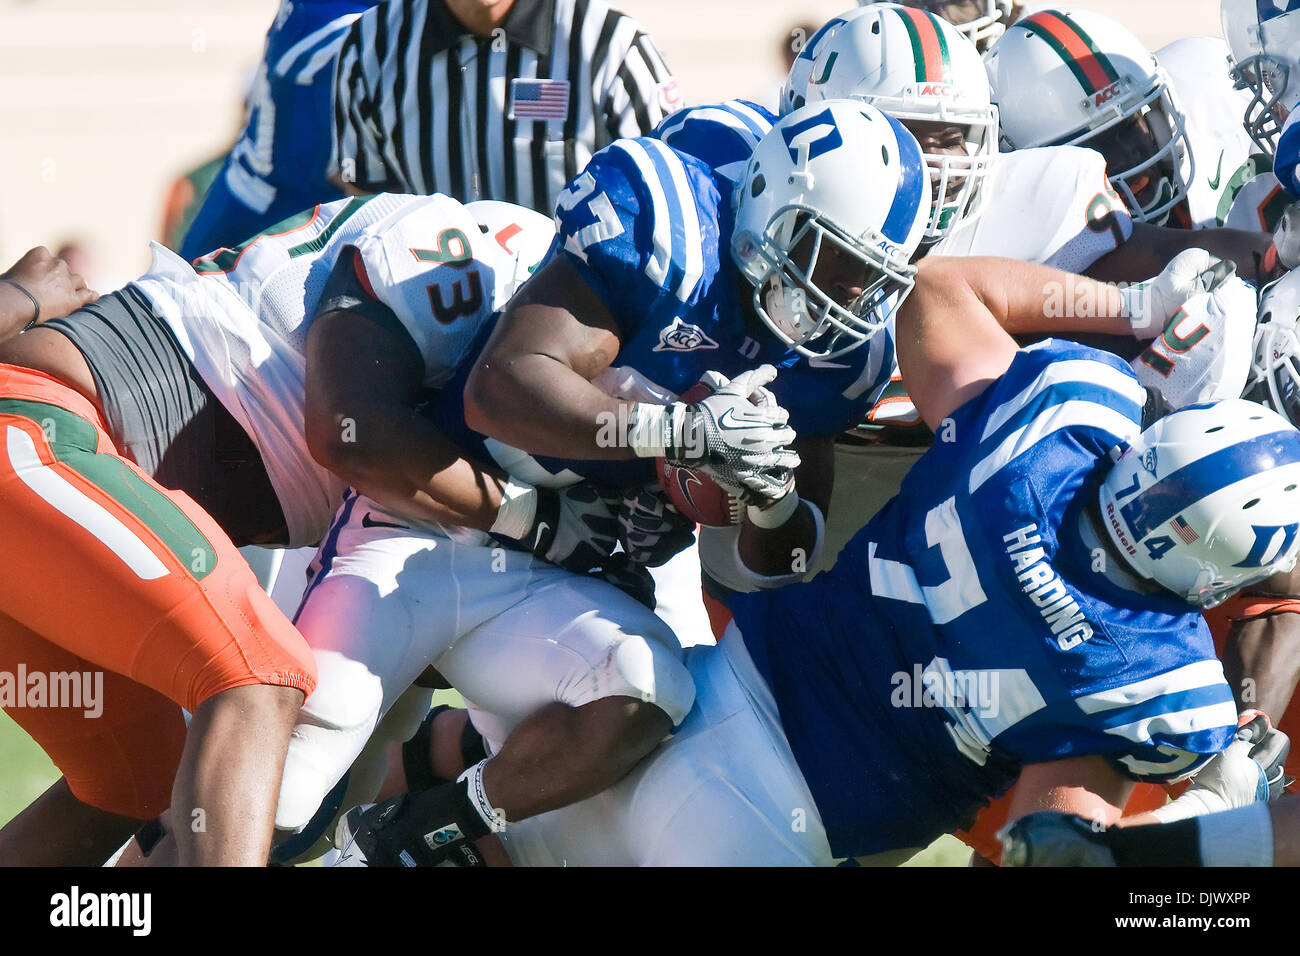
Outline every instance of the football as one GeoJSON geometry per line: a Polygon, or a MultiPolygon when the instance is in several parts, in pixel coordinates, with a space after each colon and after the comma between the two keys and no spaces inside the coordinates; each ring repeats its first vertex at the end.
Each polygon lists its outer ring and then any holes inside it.
{"type": "MultiPolygon", "coordinates": [[[[738,524],[743,518],[744,506],[742,501],[724,490],[705,472],[685,466],[674,466],[661,457],[656,460],[657,476],[660,484],[676,508],[692,521],[705,526],[722,527],[738,524]]],[[[690,403],[709,395],[711,390],[707,384],[700,382],[686,390],[678,400],[690,403]]]]}

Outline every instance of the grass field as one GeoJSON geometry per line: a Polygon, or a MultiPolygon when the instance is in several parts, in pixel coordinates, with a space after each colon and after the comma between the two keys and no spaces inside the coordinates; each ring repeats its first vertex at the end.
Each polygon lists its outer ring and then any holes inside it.
{"type": "MultiPolygon", "coordinates": [[[[7,716],[0,712],[0,769],[0,822],[8,821],[58,778],[58,772],[50,761],[21,728],[7,716]]],[[[908,862],[906,866],[965,866],[970,851],[955,838],[944,837],[908,862]]]]}
{"type": "Polygon", "coordinates": [[[26,733],[5,714],[0,713],[0,820],[8,821],[55,781],[59,775],[52,763],[26,733]]]}

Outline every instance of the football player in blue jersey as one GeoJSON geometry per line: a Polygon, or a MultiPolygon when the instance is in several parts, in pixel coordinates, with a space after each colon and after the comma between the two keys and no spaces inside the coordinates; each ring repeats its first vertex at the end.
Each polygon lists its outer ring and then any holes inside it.
{"type": "MultiPolygon", "coordinates": [[[[1013,817],[1047,806],[1067,807],[1112,823],[1135,779],[1171,781],[1213,766],[1163,817],[1237,806],[1269,792],[1262,766],[1249,752],[1213,762],[1237,735],[1238,714],[1199,610],[1294,563],[1300,544],[1300,432],[1267,408],[1238,400],[1187,408],[1150,423],[1153,403],[1125,364],[1110,354],[1055,339],[1019,350],[1010,334],[1037,323],[1058,272],[1003,260],[935,259],[924,265],[897,321],[901,369],[938,441],[906,479],[899,496],[852,541],[833,570],[808,583],[729,598],[735,620],[717,648],[688,651],[697,705],[675,735],[610,792],[508,830],[503,839],[515,863],[825,863],[848,856],[902,857],[954,828],[1019,776],[1021,785],[1013,817]]],[[[1123,294],[1097,285],[1098,312],[1122,330],[1123,294]]]]}
{"type": "Polygon", "coordinates": [[[179,249],[182,258],[192,260],[209,251],[233,244],[315,204],[342,198],[344,194],[325,174],[330,152],[330,109],[335,58],[350,23],[378,0],[283,0],[265,42],[264,54],[251,91],[246,125],[203,202],[179,249]]]}
{"type": "MultiPolygon", "coordinates": [[[[913,271],[907,263],[928,217],[928,183],[918,145],[899,125],[870,106],[844,102],[819,104],[785,117],[756,147],[738,187],[704,163],[651,139],[621,141],[604,150],[566,192],[558,212],[560,231],[551,256],[505,311],[480,355],[465,366],[464,411],[456,380],[443,389],[429,412],[445,435],[490,457],[509,443],[514,469],[531,468],[532,477],[578,475],[614,488],[654,480],[653,457],[695,466],[748,504],[743,525],[731,531],[731,567],[721,575],[745,588],[779,586],[804,577],[791,555],[816,555],[831,474],[827,462],[831,438],[873,402],[893,368],[889,316],[910,289],[913,271]],[[694,403],[648,398],[683,393],[709,372],[725,386],[711,398],[694,403]],[[800,472],[796,491],[786,450],[791,428],[799,435],[800,472]],[[750,370],[763,361],[781,369],[777,378],[750,370]]],[[[430,814],[436,791],[356,815],[342,834],[363,833],[357,847],[370,859],[428,856],[422,834],[439,831],[430,814]]],[[[513,823],[529,816],[538,800],[488,760],[479,777],[488,802],[513,823]]],[[[549,727],[530,719],[528,738],[566,754],[570,771],[581,748],[557,746],[571,734],[572,715],[560,708],[548,715],[549,727]]],[[[648,751],[669,725],[645,719],[655,708],[631,703],[622,719],[648,751]]],[[[551,807],[567,792],[591,790],[592,770],[545,786],[551,807]]],[[[436,809],[463,834],[484,826],[454,818],[443,801],[436,809]]],[[[1040,301],[1031,330],[1045,331],[1040,301]]],[[[472,656],[464,638],[450,656],[472,656]]],[[[1057,326],[1085,327],[1075,318],[1057,326]]],[[[626,763],[605,772],[616,778],[626,763]]],[[[623,754],[634,750],[623,734],[623,754]]]]}
{"type": "MultiPolygon", "coordinates": [[[[651,138],[619,141],[602,152],[564,194],[559,205],[560,231],[550,257],[504,313],[491,340],[429,404],[426,414],[446,438],[532,484],[564,484],[579,476],[611,490],[653,483],[656,457],[693,464],[750,506],[750,535],[794,535],[784,554],[759,561],[759,580],[790,580],[790,547],[816,548],[821,511],[794,492],[791,419],[812,435],[830,436],[879,390],[892,368],[892,336],[884,330],[892,300],[907,295],[913,273],[908,263],[930,210],[920,149],[906,131],[876,111],[841,103],[810,111],[764,139],[751,162],[737,228],[730,203],[735,183],[651,138]],[[694,402],[673,400],[709,374],[717,391],[694,402]],[[583,321],[553,307],[576,292],[583,321]],[[863,170],[880,173],[869,191],[856,183],[863,170]],[[742,272],[731,263],[733,244],[750,271],[742,272]],[[815,211],[840,207],[836,221],[815,211]],[[599,295],[609,296],[620,326],[599,295]]],[[[372,825],[358,844],[369,862],[400,860],[403,849],[423,863],[448,854],[445,846],[422,851],[424,834],[451,824],[468,838],[486,831],[485,806],[513,822],[604,789],[653,748],[690,707],[667,695],[667,664],[634,696],[613,686],[582,706],[564,706],[566,690],[546,683],[572,667],[573,651],[560,642],[532,642],[526,668],[505,648],[514,638],[501,627],[462,638],[433,664],[477,707],[476,720],[497,755],[483,763],[474,795],[461,783],[428,791],[396,806],[378,806],[358,826],[372,825]],[[558,703],[523,715],[518,701],[536,699],[558,703]],[[525,675],[540,689],[524,692],[525,675]],[[556,665],[541,660],[550,646],[556,665]]],[[[624,683],[642,670],[629,660],[618,664],[624,683]]],[[[536,621],[557,614],[540,594],[536,621]]],[[[583,629],[573,621],[554,620],[555,634],[583,629]]],[[[639,620],[622,629],[631,636],[648,626],[639,620]]]]}

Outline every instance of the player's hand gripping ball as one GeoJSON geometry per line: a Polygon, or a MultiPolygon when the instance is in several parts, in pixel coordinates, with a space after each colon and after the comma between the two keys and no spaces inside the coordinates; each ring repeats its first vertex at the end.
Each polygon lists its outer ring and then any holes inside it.
{"type": "MultiPolygon", "coordinates": [[[[744,516],[744,503],[719,485],[702,469],[669,463],[664,457],[655,459],[658,481],[676,509],[684,516],[695,523],[706,526],[720,527],[738,524],[744,516]]],[[[713,393],[714,389],[707,381],[702,380],[684,392],[678,400],[684,403],[693,403],[713,393]]]]}

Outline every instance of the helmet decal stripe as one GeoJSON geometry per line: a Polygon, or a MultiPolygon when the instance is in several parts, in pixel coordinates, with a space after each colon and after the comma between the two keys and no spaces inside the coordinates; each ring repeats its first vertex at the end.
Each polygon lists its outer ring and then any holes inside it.
{"type": "Polygon", "coordinates": [[[924,157],[914,137],[896,120],[887,114],[881,114],[890,124],[894,131],[900,165],[898,184],[894,200],[881,232],[890,241],[900,246],[906,243],[921,202],[929,199],[929,176],[924,157]]]}
{"type": "Polygon", "coordinates": [[[1072,20],[1054,11],[1041,11],[1019,22],[1017,27],[1023,27],[1044,40],[1059,54],[1074,74],[1086,93],[1092,96],[1120,79],[1119,73],[1106,55],[1100,51],[1090,36],[1072,20]]]}
{"type": "Polygon", "coordinates": [[[1262,23],[1290,12],[1300,11],[1300,0],[1257,0],[1258,19],[1262,23]]]}
{"type": "Polygon", "coordinates": [[[1151,531],[1163,525],[1193,505],[1239,480],[1241,475],[1258,473],[1274,468],[1300,463],[1300,433],[1290,429],[1257,436],[1250,440],[1233,444],[1201,458],[1168,475],[1121,508],[1121,512],[1138,542],[1151,531]]]}
{"type": "Polygon", "coordinates": [[[948,46],[936,16],[925,11],[908,8],[900,8],[895,11],[902,18],[912,44],[914,59],[916,66],[916,81],[920,83],[927,82],[946,81],[950,80],[950,59],[948,46]]]}

